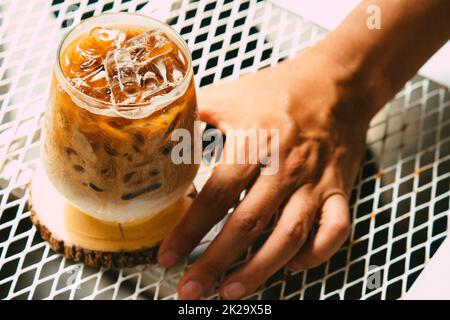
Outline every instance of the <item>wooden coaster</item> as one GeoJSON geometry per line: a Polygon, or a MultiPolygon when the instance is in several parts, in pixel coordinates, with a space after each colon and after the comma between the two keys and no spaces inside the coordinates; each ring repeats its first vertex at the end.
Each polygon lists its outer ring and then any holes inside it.
{"type": "Polygon", "coordinates": [[[141,264],[155,263],[158,244],[163,238],[178,222],[192,202],[196,194],[194,187],[190,188],[185,196],[169,207],[149,218],[135,222],[123,224],[107,222],[96,219],[84,213],[73,206],[55,189],[48,179],[42,165],[40,165],[32,179],[30,190],[29,207],[31,214],[31,219],[43,239],[49,242],[50,246],[54,251],[63,254],[66,258],[93,266],[102,266],[108,268],[132,267],[141,264]]]}

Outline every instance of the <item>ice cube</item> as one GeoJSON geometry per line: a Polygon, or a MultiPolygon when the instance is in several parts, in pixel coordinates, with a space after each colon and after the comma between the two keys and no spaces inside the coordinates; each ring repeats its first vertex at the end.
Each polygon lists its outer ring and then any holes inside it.
{"type": "Polygon", "coordinates": [[[107,78],[111,91],[113,102],[118,103],[133,103],[139,100],[140,92],[141,94],[140,83],[140,78],[135,65],[133,59],[128,49],[120,48],[119,49],[113,50],[108,53],[104,63],[107,78]]]}
{"type": "Polygon", "coordinates": [[[104,48],[107,52],[113,46],[120,48],[126,40],[126,32],[118,28],[103,28],[97,27],[91,30],[90,34],[96,41],[100,48],[104,48]]]}
{"type": "Polygon", "coordinates": [[[176,45],[168,39],[164,33],[152,30],[138,35],[125,42],[121,48],[110,50],[104,62],[107,79],[109,83],[113,102],[129,104],[149,101],[156,95],[160,95],[168,92],[183,78],[185,70],[184,64],[177,58],[179,51],[176,45]]]}
{"type": "Polygon", "coordinates": [[[160,91],[164,86],[164,79],[160,71],[157,66],[153,62],[149,62],[149,63],[145,65],[140,67],[138,72],[141,78],[141,82],[140,83],[142,91],[143,91],[141,99],[142,101],[146,101],[152,96],[160,91]]]}
{"type": "Polygon", "coordinates": [[[184,76],[185,70],[184,62],[183,64],[182,59],[174,54],[169,54],[158,58],[157,65],[165,80],[167,82],[175,86],[184,76]]]}
{"type": "Polygon", "coordinates": [[[134,57],[134,61],[138,63],[146,63],[172,51],[177,49],[175,45],[167,38],[165,34],[160,31],[151,30],[140,34],[132,38],[125,42],[124,47],[128,49],[134,57]]]}
{"type": "Polygon", "coordinates": [[[101,99],[106,101],[110,101],[110,91],[109,84],[107,80],[103,63],[103,59],[108,51],[112,48],[120,47],[124,42],[126,38],[126,32],[118,28],[102,28],[98,27],[91,30],[89,34],[82,38],[76,43],[74,48],[69,55],[65,56],[65,72],[72,84],[83,92],[95,98],[101,99]]]}
{"type": "Polygon", "coordinates": [[[111,101],[111,91],[103,67],[101,66],[92,72],[88,74],[82,75],[82,77],[75,77],[68,79],[72,84],[81,91],[91,97],[107,102],[111,101]]]}

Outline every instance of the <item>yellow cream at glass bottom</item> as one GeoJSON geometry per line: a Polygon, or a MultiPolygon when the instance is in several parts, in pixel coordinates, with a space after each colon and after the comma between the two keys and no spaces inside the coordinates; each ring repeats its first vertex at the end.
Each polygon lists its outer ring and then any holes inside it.
{"type": "Polygon", "coordinates": [[[31,188],[33,211],[37,213],[40,223],[50,230],[54,236],[67,242],[73,243],[85,249],[114,252],[138,250],[151,247],[159,243],[175,226],[190,206],[192,199],[186,196],[180,198],[175,203],[149,218],[129,223],[114,223],[98,220],[82,212],[67,202],[52,185],[48,179],[43,169],[40,165],[35,174],[31,188]]]}

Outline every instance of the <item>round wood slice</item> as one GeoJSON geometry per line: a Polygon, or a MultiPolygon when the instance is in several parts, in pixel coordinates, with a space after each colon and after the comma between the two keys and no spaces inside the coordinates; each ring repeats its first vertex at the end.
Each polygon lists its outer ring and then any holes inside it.
{"type": "Polygon", "coordinates": [[[132,267],[141,264],[155,263],[158,244],[163,238],[176,224],[187,210],[196,194],[193,185],[188,191],[185,196],[169,207],[149,218],[135,222],[123,224],[107,222],[96,219],[75,208],[54,188],[48,179],[44,169],[41,164],[32,179],[30,190],[29,205],[32,221],[43,239],[49,242],[50,246],[54,251],[63,254],[66,258],[93,266],[102,266],[108,268],[132,267]]]}

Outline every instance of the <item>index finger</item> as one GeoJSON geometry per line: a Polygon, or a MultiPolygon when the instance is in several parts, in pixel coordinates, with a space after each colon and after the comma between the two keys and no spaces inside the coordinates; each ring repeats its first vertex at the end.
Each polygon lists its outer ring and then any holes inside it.
{"type": "Polygon", "coordinates": [[[177,225],[163,241],[158,252],[158,261],[160,265],[167,268],[172,267],[192,251],[210,229],[224,217],[230,207],[247,185],[250,180],[257,174],[259,166],[255,165],[222,164],[217,166],[201,191],[195,199],[188,211],[177,225]]]}
{"type": "Polygon", "coordinates": [[[179,282],[178,289],[181,298],[186,299],[198,299],[212,287],[214,283],[245,251],[262,232],[269,221],[284,198],[284,191],[278,182],[278,177],[272,176],[260,176],[241,203],[238,206],[230,217],[221,231],[209,246],[203,255],[196,261],[179,282]]]}

